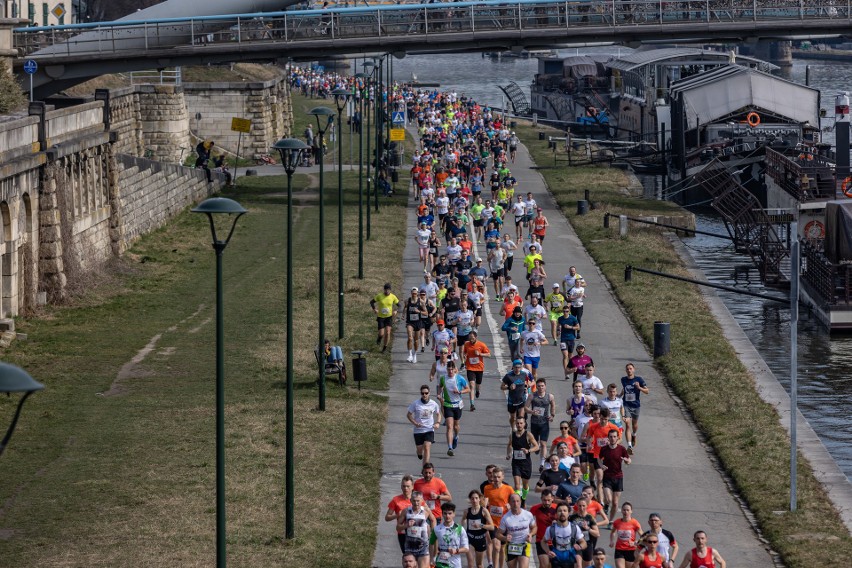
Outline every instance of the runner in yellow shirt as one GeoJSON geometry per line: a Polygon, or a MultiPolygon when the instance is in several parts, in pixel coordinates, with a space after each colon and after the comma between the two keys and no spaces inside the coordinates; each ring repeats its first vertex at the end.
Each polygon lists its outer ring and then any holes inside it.
{"type": "Polygon", "coordinates": [[[392,324],[397,312],[400,301],[391,291],[391,284],[387,282],[384,286],[383,293],[378,294],[371,300],[370,305],[377,317],[378,330],[378,334],[376,342],[377,345],[383,342],[382,352],[386,351],[388,345],[392,336],[392,324]]]}
{"type": "Polygon", "coordinates": [[[552,293],[547,296],[544,301],[548,308],[548,313],[551,326],[552,337],[554,346],[558,344],[559,337],[557,334],[557,321],[562,314],[562,309],[566,302],[566,297],[560,292],[560,286],[557,282],[552,285],[552,293]]]}

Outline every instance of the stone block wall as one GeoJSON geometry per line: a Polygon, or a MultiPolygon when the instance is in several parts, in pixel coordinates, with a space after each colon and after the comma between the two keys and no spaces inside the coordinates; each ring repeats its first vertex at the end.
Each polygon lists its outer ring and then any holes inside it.
{"type": "Polygon", "coordinates": [[[200,138],[214,140],[216,145],[236,154],[240,133],[231,130],[232,118],[242,118],[251,120],[251,132],[243,135],[240,154],[245,157],[256,157],[270,152],[271,147],[279,138],[290,136],[292,120],[288,82],[283,78],[262,82],[240,83],[185,83],[183,87],[187,108],[194,134],[200,138]],[[195,120],[198,113],[202,118],[195,120]]]}
{"type": "Polygon", "coordinates": [[[144,156],[158,161],[175,163],[180,160],[182,147],[187,152],[190,145],[188,114],[182,87],[171,85],[137,85],[139,101],[141,133],[146,146],[144,156]]]}
{"type": "Polygon", "coordinates": [[[145,152],[145,144],[141,124],[141,112],[139,102],[139,94],[136,87],[126,87],[120,89],[98,90],[95,96],[108,101],[109,111],[109,128],[114,136],[114,151],[137,156],[143,156],[145,152]]]}

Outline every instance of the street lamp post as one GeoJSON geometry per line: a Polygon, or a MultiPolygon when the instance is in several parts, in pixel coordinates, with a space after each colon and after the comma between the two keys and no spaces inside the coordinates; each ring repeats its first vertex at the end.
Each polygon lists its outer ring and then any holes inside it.
{"type": "Polygon", "coordinates": [[[5,363],[0,363],[0,392],[8,394],[15,393],[24,393],[20,399],[10,425],[5,435],[0,443],[0,457],[2,455],[11,438],[17,424],[24,403],[30,395],[37,391],[44,389],[44,385],[36,381],[25,371],[19,367],[5,363]]]}
{"type": "Polygon", "coordinates": [[[367,183],[367,219],[366,238],[368,241],[371,237],[371,211],[370,207],[371,185],[370,169],[371,167],[370,159],[371,151],[371,125],[373,108],[370,105],[370,85],[374,84],[373,79],[373,75],[375,64],[373,61],[365,61],[363,65],[369,79],[366,91],[367,99],[366,103],[367,109],[367,169],[366,177],[367,183]]]}
{"type": "Polygon", "coordinates": [[[303,141],[293,138],[278,140],[273,146],[279,153],[287,176],[287,207],[286,296],[286,423],[285,488],[285,539],[290,540],[295,537],[294,487],[294,395],[293,332],[293,212],[292,187],[292,177],[301,159],[303,152],[309,148],[303,141]]]}
{"type": "MultiPolygon", "coordinates": [[[[342,162],[343,158],[342,147],[342,134],[338,135],[338,181],[338,338],[342,339],[344,335],[344,271],[343,242],[343,191],[342,162]]],[[[332,91],[338,112],[337,119],[337,129],[340,134],[342,132],[342,114],[350,94],[349,90],[344,88],[340,88],[332,91]]]]}
{"type": "MultiPolygon", "coordinates": [[[[325,336],[325,220],[324,187],[324,159],[323,155],[324,137],[329,127],[333,124],[335,112],[328,107],[320,106],[312,109],[308,113],[316,118],[319,141],[319,154],[318,158],[319,168],[319,251],[318,274],[318,311],[319,315],[318,328],[318,349],[322,352],[325,336]]],[[[325,407],[326,390],[324,365],[318,364],[319,410],[324,411],[325,407]]]]}
{"type": "Polygon", "coordinates": [[[208,198],[190,211],[194,213],[202,213],[207,215],[210,225],[213,240],[212,245],[216,255],[216,564],[217,568],[225,568],[226,562],[225,478],[224,434],[224,336],[222,268],[223,252],[233,235],[237,221],[246,211],[239,203],[227,198],[208,198]],[[216,223],[213,216],[236,215],[224,241],[217,238],[216,223]]]}
{"type": "MultiPolygon", "coordinates": [[[[359,222],[358,253],[358,278],[363,280],[363,240],[364,236],[363,217],[363,130],[362,126],[364,111],[364,91],[362,87],[359,99],[359,118],[358,122],[359,136],[359,181],[358,200],[359,222]]],[[[354,77],[360,82],[366,78],[365,73],[356,73],[354,77]]]]}
{"type": "Polygon", "coordinates": [[[374,183],[374,205],[376,214],[379,210],[378,185],[378,181],[380,174],[380,169],[383,153],[383,145],[384,127],[383,118],[384,97],[383,72],[384,56],[375,58],[377,62],[377,89],[375,110],[376,112],[376,169],[374,183]]]}

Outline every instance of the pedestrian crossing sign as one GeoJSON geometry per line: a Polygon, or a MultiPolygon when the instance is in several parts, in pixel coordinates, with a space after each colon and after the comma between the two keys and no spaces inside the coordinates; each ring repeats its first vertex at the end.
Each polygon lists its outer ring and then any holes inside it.
{"type": "Polygon", "coordinates": [[[392,123],[395,124],[403,124],[405,123],[405,119],[404,114],[402,111],[395,111],[392,115],[392,123]]]}

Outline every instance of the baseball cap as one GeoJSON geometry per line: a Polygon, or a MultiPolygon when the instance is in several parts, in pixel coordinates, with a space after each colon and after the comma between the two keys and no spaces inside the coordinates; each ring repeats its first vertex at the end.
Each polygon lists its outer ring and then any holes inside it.
{"type": "Polygon", "coordinates": [[[513,361],[513,365],[523,365],[523,363],[520,359],[516,359],[513,361]]]}
{"type": "Polygon", "coordinates": [[[477,257],[476,260],[476,262],[481,262],[484,260],[481,257],[477,257]]]}
{"type": "Polygon", "coordinates": [[[411,291],[414,292],[418,291],[418,288],[417,287],[413,287],[412,286],[411,291]]]}
{"type": "Polygon", "coordinates": [[[448,353],[448,349],[447,347],[443,347],[440,349],[440,353],[448,353]]]}
{"type": "Polygon", "coordinates": [[[437,321],[436,319],[436,324],[440,325],[444,325],[444,323],[445,323],[443,319],[438,319],[437,321]]]}
{"type": "Polygon", "coordinates": [[[583,348],[584,349],[587,347],[582,343],[577,345],[577,349],[583,348]]]}
{"type": "Polygon", "coordinates": [[[561,286],[557,283],[555,283],[551,286],[554,288],[558,288],[561,286]]]}

